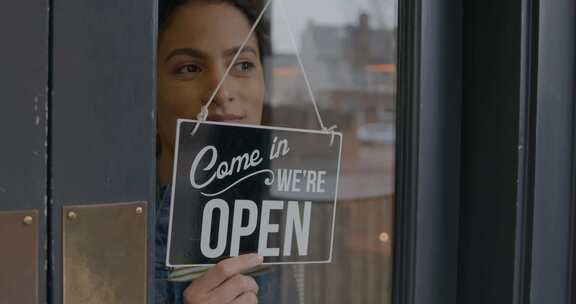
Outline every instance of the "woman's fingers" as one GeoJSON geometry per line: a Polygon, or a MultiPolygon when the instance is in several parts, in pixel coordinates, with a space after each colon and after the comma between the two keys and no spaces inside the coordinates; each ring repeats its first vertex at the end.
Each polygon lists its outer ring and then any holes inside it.
{"type": "MultiPolygon", "coordinates": [[[[262,263],[262,258],[255,254],[250,254],[224,260],[220,262],[190,284],[184,292],[184,303],[189,304],[228,304],[240,298],[245,301],[244,293],[251,293],[255,295],[258,291],[258,286],[254,279],[248,276],[242,275],[241,272],[248,270],[257,266],[262,263]]],[[[250,304],[256,302],[246,302],[250,304]]]]}
{"type": "Polygon", "coordinates": [[[254,304],[258,303],[258,300],[256,294],[250,292],[246,292],[237,298],[233,300],[230,304],[254,304]]]}
{"type": "Polygon", "coordinates": [[[217,288],[212,291],[209,297],[215,303],[230,303],[245,293],[257,294],[258,290],[258,286],[256,282],[252,277],[244,275],[238,274],[233,277],[229,279],[217,288]]]}
{"type": "Polygon", "coordinates": [[[262,258],[255,254],[249,254],[227,259],[210,268],[207,272],[195,281],[194,283],[200,290],[210,291],[216,288],[230,278],[245,271],[255,267],[262,263],[262,258]]]}

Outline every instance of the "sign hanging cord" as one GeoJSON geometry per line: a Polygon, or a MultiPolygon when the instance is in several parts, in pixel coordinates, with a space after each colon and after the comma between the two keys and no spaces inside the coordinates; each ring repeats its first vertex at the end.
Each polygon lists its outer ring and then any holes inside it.
{"type": "Polygon", "coordinates": [[[304,67],[302,57],[296,43],[290,24],[286,15],[286,10],[284,6],[283,1],[279,0],[279,5],[280,3],[282,14],[281,12],[282,18],[287,29],[291,42],[295,49],[296,53],[297,60],[302,71],[303,75],[307,88],[309,94],[319,123],[322,130],[326,132],[333,132],[337,128],[336,124],[328,128],[324,125],[318,106],[308,75],[304,67]]]}
{"type": "Polygon", "coordinates": [[[271,4],[272,0],[268,0],[254,23],[251,28],[247,36],[244,40],[234,56],[231,62],[225,71],[223,76],[219,82],[216,88],[211,95],[211,96],[207,103],[201,107],[201,111],[198,113],[197,118],[198,122],[191,133],[193,136],[197,131],[199,127],[202,122],[206,121],[209,113],[209,108],[214,99],[224,83],[229,73],[233,67],[241,53],[252,36],[270,4],[271,4]]]}
{"type": "MultiPolygon", "coordinates": [[[[201,107],[201,110],[197,116],[198,122],[191,133],[192,136],[196,133],[201,123],[206,121],[209,113],[209,108],[225,81],[229,73],[243,50],[255,31],[260,22],[273,0],[268,0],[251,28],[246,38],[245,38],[230,64],[225,71],[224,75],[211,95],[211,96],[207,103],[201,107]]],[[[289,36],[292,44],[295,49],[297,60],[302,71],[303,75],[316,115],[322,131],[332,134],[330,146],[332,145],[334,140],[336,125],[330,127],[326,127],[323,122],[314,94],[310,81],[306,72],[300,52],[296,44],[294,36],[287,18],[285,8],[281,0],[278,0],[281,7],[281,13],[284,23],[288,30],[289,36]]]]}

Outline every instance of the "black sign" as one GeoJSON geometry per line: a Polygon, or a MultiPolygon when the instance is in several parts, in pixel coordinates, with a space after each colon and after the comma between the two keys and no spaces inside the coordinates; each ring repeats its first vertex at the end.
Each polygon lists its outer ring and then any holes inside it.
{"type": "Polygon", "coordinates": [[[178,120],[178,127],[171,202],[170,235],[168,245],[167,266],[210,265],[228,257],[249,253],[257,253],[264,256],[264,263],[274,264],[289,263],[319,263],[331,261],[342,136],[340,133],[208,122],[204,122],[193,132],[197,123],[193,120],[178,120]]]}

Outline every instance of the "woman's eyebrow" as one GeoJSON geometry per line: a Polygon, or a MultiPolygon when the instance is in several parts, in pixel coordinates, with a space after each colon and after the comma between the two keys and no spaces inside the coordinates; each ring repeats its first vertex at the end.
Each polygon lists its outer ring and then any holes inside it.
{"type": "MultiPolygon", "coordinates": [[[[223,53],[225,57],[230,57],[234,56],[239,50],[240,48],[239,46],[237,47],[231,48],[227,50],[226,49],[223,53]]],[[[242,49],[241,53],[248,52],[250,52],[257,56],[258,56],[258,54],[256,50],[252,47],[250,46],[246,46],[242,49]]]]}
{"type": "Polygon", "coordinates": [[[166,62],[171,59],[171,58],[179,55],[183,55],[195,58],[201,59],[205,59],[209,56],[206,53],[200,50],[191,48],[181,48],[173,50],[166,56],[165,61],[166,62]]]}

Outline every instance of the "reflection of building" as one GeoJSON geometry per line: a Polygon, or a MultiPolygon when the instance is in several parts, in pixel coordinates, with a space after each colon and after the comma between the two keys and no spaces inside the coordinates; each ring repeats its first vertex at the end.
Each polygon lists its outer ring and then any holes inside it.
{"type": "MultiPolygon", "coordinates": [[[[393,211],[395,134],[394,121],[394,106],[396,46],[395,30],[371,28],[368,16],[362,13],[356,25],[342,26],[317,25],[311,22],[301,36],[301,52],[305,68],[313,86],[314,94],[320,105],[322,117],[326,126],[337,124],[339,131],[343,132],[342,158],[340,174],[333,261],[329,264],[299,266],[295,269],[301,300],[305,303],[390,303],[392,256],[391,258],[393,211]]],[[[310,101],[310,97],[296,56],[291,54],[275,55],[272,60],[273,81],[268,81],[271,85],[272,125],[311,129],[318,129],[318,123],[310,101]]],[[[309,236],[312,242],[325,241],[325,230],[309,236]]],[[[291,292],[282,288],[282,292],[291,292]]]]}
{"type": "Polygon", "coordinates": [[[384,85],[391,85],[393,79],[389,77],[394,69],[378,71],[373,68],[395,63],[394,38],[394,33],[385,29],[370,29],[368,15],[361,14],[357,25],[350,25],[345,27],[323,26],[310,23],[302,36],[302,52],[305,66],[311,70],[315,86],[321,91],[337,89],[348,91],[384,91],[384,85]]]}
{"type": "MultiPolygon", "coordinates": [[[[346,112],[361,116],[361,120],[374,120],[368,114],[392,110],[394,101],[396,42],[394,30],[370,28],[368,14],[360,14],[358,24],[346,26],[335,26],[317,25],[311,22],[301,36],[301,52],[304,64],[314,89],[316,97],[323,108],[346,112]]],[[[273,83],[274,101],[273,105],[291,105],[302,104],[310,100],[296,57],[292,55],[275,55],[273,61],[274,79],[273,83]]]]}

